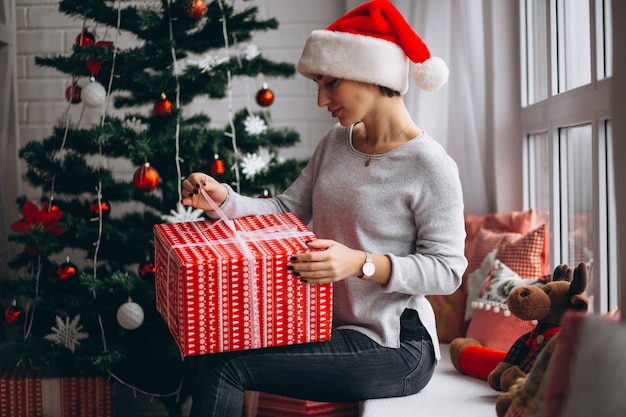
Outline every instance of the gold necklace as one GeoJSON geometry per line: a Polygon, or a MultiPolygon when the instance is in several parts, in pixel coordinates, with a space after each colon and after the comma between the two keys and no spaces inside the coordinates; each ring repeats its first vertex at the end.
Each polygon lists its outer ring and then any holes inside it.
{"type": "MultiPolygon", "coordinates": [[[[365,159],[364,165],[365,167],[369,167],[371,160],[373,154],[370,151],[370,145],[368,137],[366,133],[366,141],[368,149],[366,160],[365,159]]],[[[406,129],[411,123],[411,119],[402,129],[393,139],[394,140],[398,138],[406,129]]]]}

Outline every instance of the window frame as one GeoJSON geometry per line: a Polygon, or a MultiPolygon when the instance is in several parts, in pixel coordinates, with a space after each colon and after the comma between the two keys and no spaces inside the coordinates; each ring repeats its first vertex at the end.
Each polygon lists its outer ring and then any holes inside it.
{"type": "MultiPolygon", "coordinates": [[[[527,57],[529,53],[526,37],[529,26],[527,19],[527,3],[533,0],[520,0],[520,13],[521,81],[522,95],[520,123],[523,142],[524,180],[524,209],[532,208],[533,196],[532,150],[528,139],[530,135],[545,133],[550,141],[550,161],[558,161],[561,156],[559,148],[560,129],[591,124],[592,144],[593,220],[594,237],[593,244],[594,259],[590,272],[590,292],[593,296],[593,307],[595,311],[605,312],[617,305],[619,288],[617,275],[615,209],[614,184],[612,176],[612,146],[606,131],[610,132],[612,79],[598,72],[598,58],[602,59],[606,68],[606,49],[611,46],[610,42],[601,53],[597,53],[599,33],[605,33],[596,25],[598,13],[602,12],[602,20],[606,23],[606,6],[611,0],[589,0],[591,64],[591,83],[558,93],[557,41],[558,42],[556,11],[558,0],[546,0],[546,27],[548,43],[546,47],[547,61],[547,99],[528,105],[528,94],[533,88],[527,77],[529,73],[527,57]],[[598,7],[598,3],[603,3],[603,7],[598,7]]],[[[562,239],[567,239],[567,208],[561,188],[562,166],[555,162],[550,170],[550,254],[552,267],[564,262],[567,257],[567,243],[562,239]]],[[[609,25],[605,30],[611,30],[609,25]]]]}

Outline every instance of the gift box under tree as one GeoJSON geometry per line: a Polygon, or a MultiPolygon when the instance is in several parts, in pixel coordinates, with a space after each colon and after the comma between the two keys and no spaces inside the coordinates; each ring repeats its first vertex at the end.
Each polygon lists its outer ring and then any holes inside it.
{"type": "Polygon", "coordinates": [[[240,219],[162,224],[155,226],[156,307],[166,321],[184,356],[322,341],[330,338],[332,314],[332,284],[310,285],[302,282],[287,270],[288,257],[307,250],[305,242],[316,237],[292,212],[246,217],[240,219]]]}
{"type": "Polygon", "coordinates": [[[0,417],[111,417],[113,413],[111,385],[104,377],[80,377],[46,378],[42,377],[41,372],[36,370],[28,370],[22,367],[6,365],[0,368],[0,417]]]}
{"type": "Polygon", "coordinates": [[[291,398],[262,392],[258,394],[256,417],[304,417],[308,416],[325,417],[357,417],[359,412],[359,402],[320,402],[291,398]]]}

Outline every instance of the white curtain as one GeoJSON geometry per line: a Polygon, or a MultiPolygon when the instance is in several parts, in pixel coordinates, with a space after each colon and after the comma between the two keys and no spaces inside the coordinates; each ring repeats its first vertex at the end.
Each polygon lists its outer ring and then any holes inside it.
{"type": "Polygon", "coordinates": [[[406,102],[418,125],[445,147],[448,152],[457,162],[463,187],[466,213],[483,214],[494,210],[493,191],[493,159],[490,155],[489,112],[490,103],[487,84],[489,65],[490,24],[483,0],[395,0],[394,3],[428,47],[432,55],[444,58],[450,70],[450,77],[447,85],[435,92],[424,92],[412,84],[405,98],[406,102]]]}

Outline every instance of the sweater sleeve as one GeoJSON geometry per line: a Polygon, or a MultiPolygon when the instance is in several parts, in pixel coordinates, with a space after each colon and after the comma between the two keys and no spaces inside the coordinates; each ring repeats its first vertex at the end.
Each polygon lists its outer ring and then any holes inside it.
{"type": "Polygon", "coordinates": [[[422,190],[415,199],[410,201],[417,230],[415,241],[414,253],[404,256],[398,256],[391,253],[386,253],[392,264],[391,278],[382,291],[421,295],[450,294],[460,286],[463,274],[467,266],[467,261],[464,255],[465,232],[463,196],[456,163],[437,145],[415,164],[420,167],[418,173],[423,180],[421,184],[422,190]]]}

